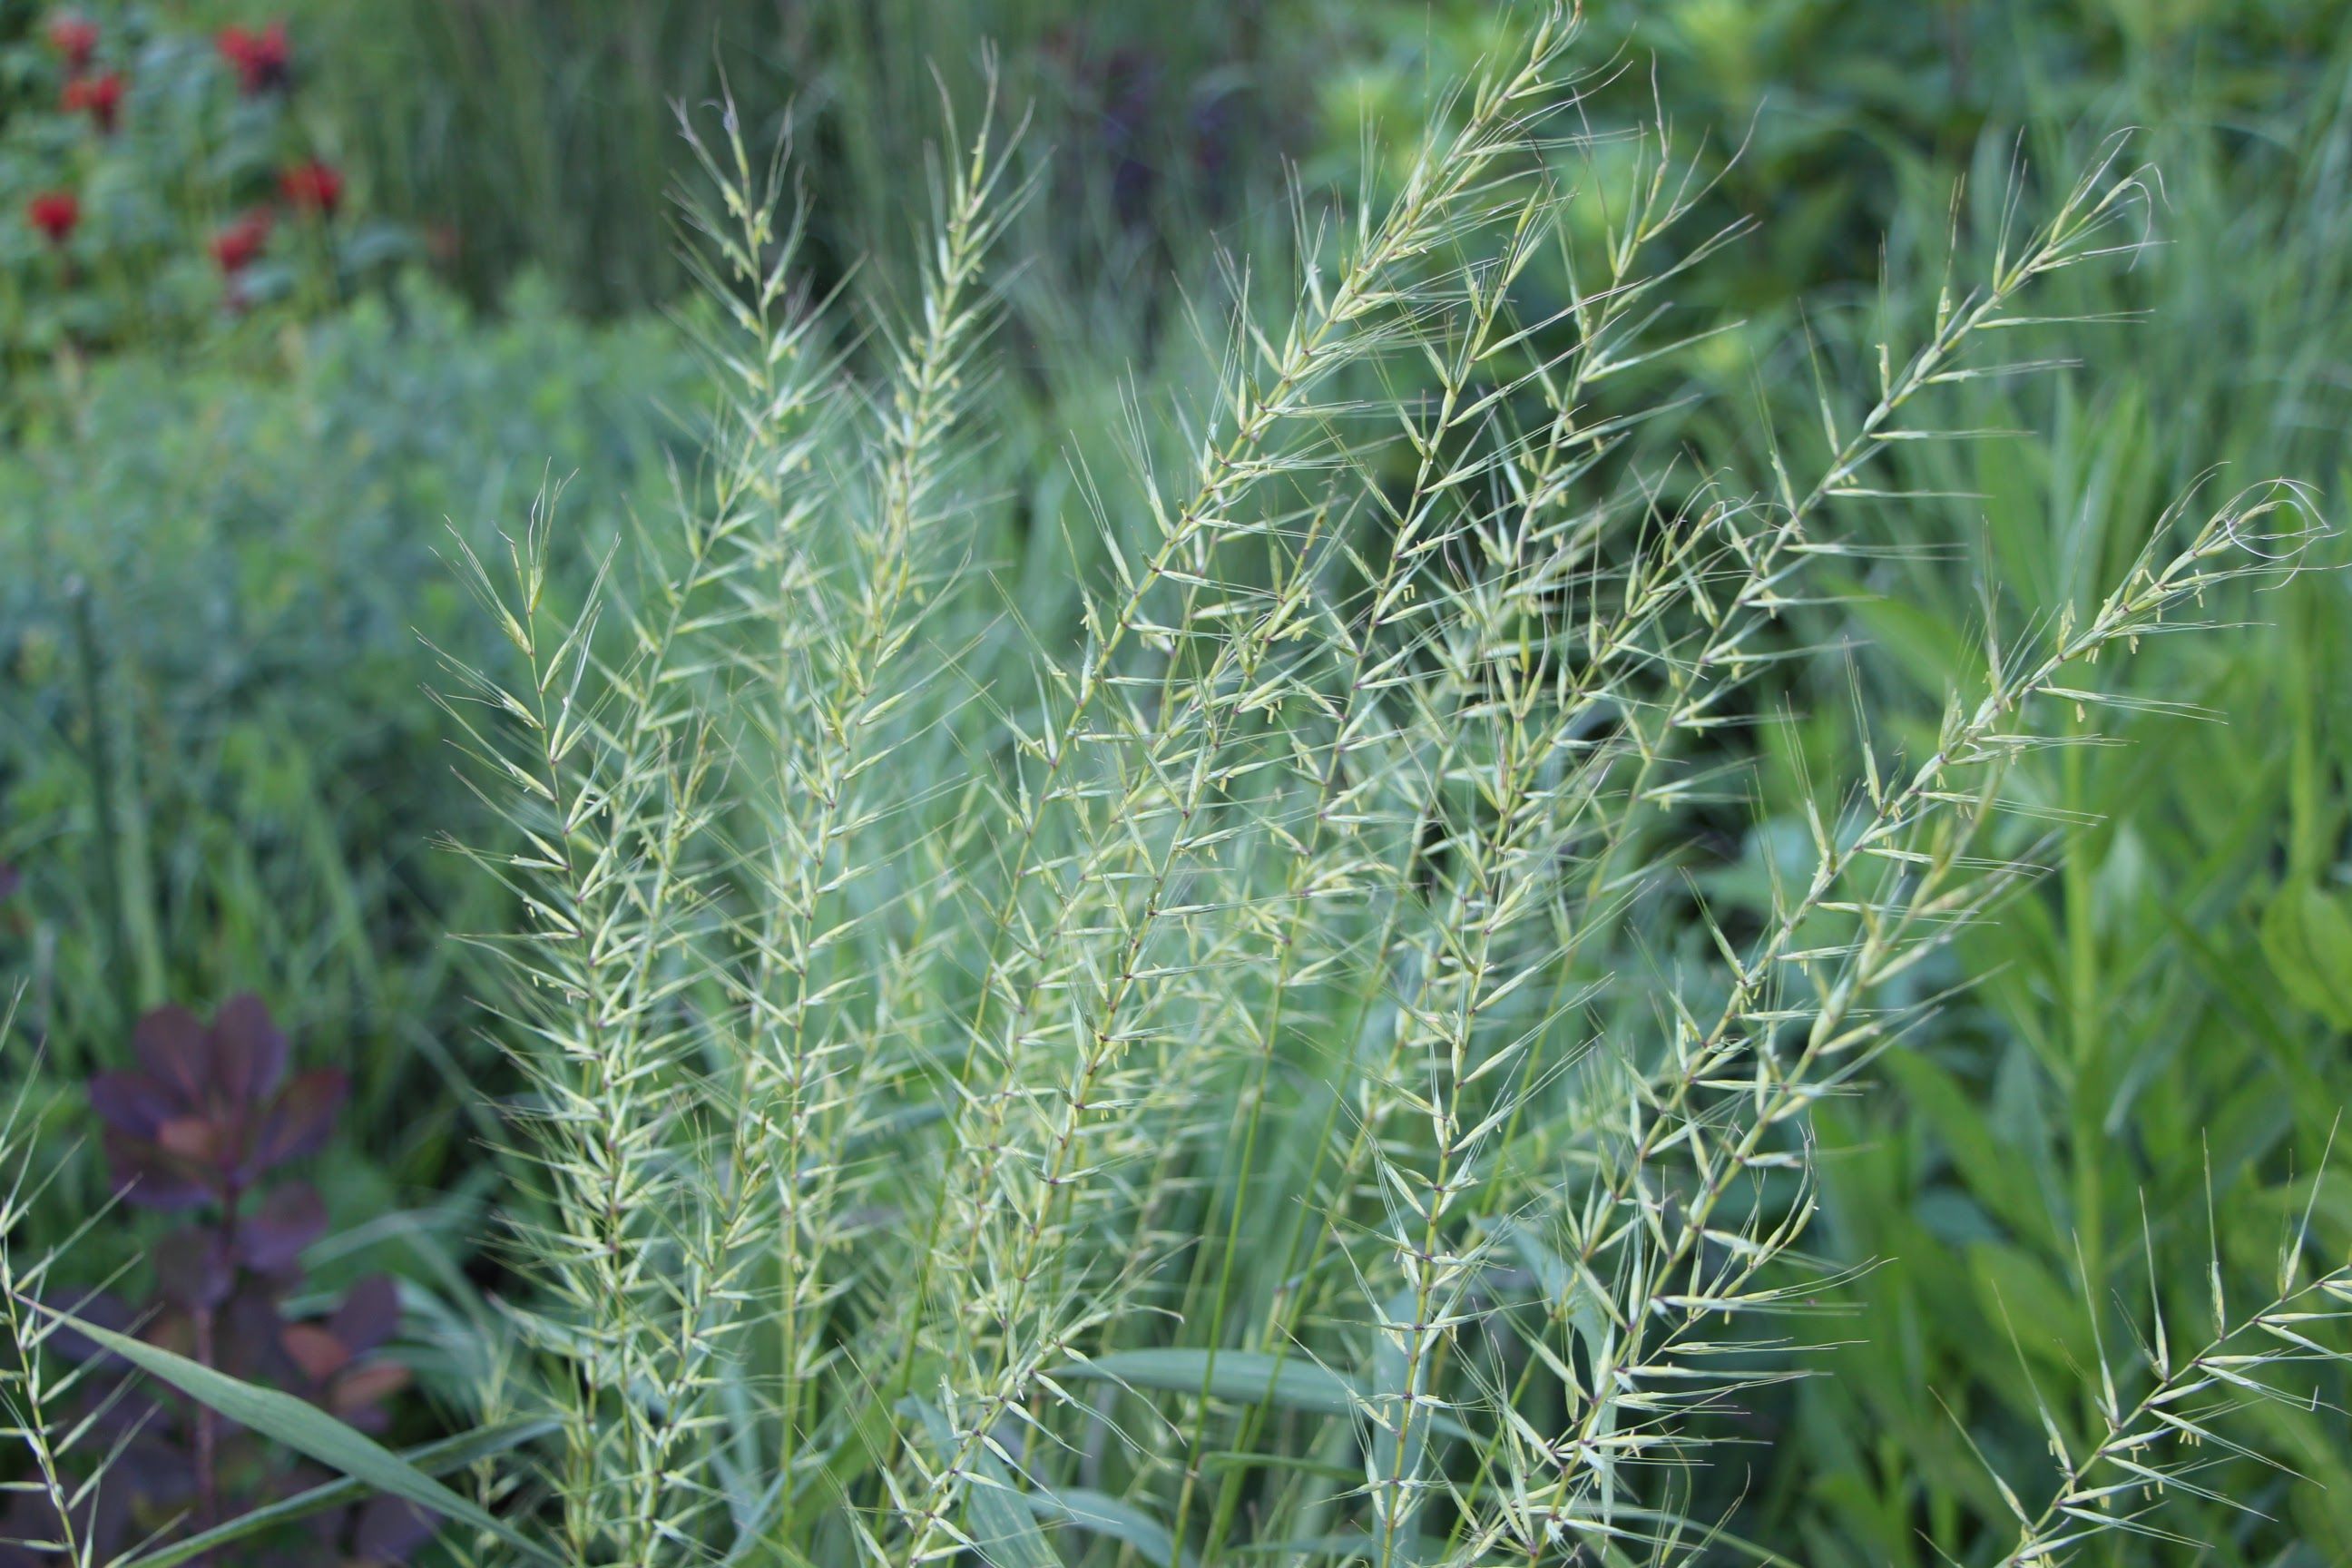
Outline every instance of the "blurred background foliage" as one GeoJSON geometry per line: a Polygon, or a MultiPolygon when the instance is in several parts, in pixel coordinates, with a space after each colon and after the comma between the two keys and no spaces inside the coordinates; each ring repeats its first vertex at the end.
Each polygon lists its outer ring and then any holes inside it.
{"type": "MultiPolygon", "coordinates": [[[[672,108],[731,95],[754,142],[793,131],[824,288],[899,295],[920,213],[908,185],[937,135],[939,96],[976,103],[991,45],[1006,100],[1032,109],[1042,184],[1013,247],[1032,259],[1005,298],[1022,373],[1005,385],[974,523],[1038,626],[1068,594],[1061,531],[1088,526],[1072,473],[1118,468],[1122,387],[1194,385],[1177,282],[1213,299],[1219,247],[1280,272],[1290,182],[1350,191],[1390,172],[1378,126],[1410,126],[1501,25],[1483,0],[1230,0],[1185,7],[1050,0],[289,0],[284,89],[248,96],[217,36],[280,15],[210,0],[84,7],[127,85],[115,130],[67,105],[48,5],[0,5],[0,322],[11,370],[0,432],[0,963],[22,976],[67,1127],[78,1075],[118,1060],[138,1009],[258,990],[306,1054],[354,1070],[356,1112],[327,1195],[339,1225],[440,1300],[465,1289],[467,1224],[385,1231],[380,1221],[469,1190],[479,1084],[496,1080],[446,931],[499,923],[494,892],[431,853],[429,835],[480,826],[447,764],[430,643],[460,649],[488,629],[436,557],[447,528],[488,542],[556,475],[572,528],[597,542],[664,508],[671,461],[692,463],[700,366],[667,314],[692,310],[661,214],[685,163],[672,108]],[[348,183],[339,203],[235,268],[212,247],[293,160],[326,162],[348,183]],[[81,220],[54,244],[26,205],[55,188],[79,192],[81,220]]],[[[2031,1464],[2042,1447],[2034,1379],[2072,1384],[2115,1299],[2199,1315],[2208,1197],[2235,1217],[2221,1253],[2258,1278],[2283,1226],[2308,1207],[2329,1248],[2352,1245],[2352,1174],[2324,1161],[2352,1079],[2352,868],[2346,845],[2352,623],[2340,574],[2216,613],[2255,624],[2143,663],[2145,690],[2232,714],[2231,728],[2122,710],[2084,719],[2123,742],[2025,773],[2062,838],[2066,864],[1963,946],[1956,994],[1869,1095],[1823,1109],[1825,1250],[1872,1269],[1848,1290],[1818,1378],[1749,1413],[1749,1468],[1708,1484],[1814,1563],[1932,1563],[2007,1511],[1970,1445],[2031,1464]]],[[[1654,86],[1684,151],[1745,149],[1709,201],[1762,224],[1676,296],[1695,323],[1741,321],[1693,361],[1699,391],[1810,417],[1817,358],[1833,384],[1864,384],[1883,321],[1931,310],[1955,202],[1988,235],[2017,160],[2060,179],[2119,126],[2163,172],[2162,247],[2071,291],[2067,310],[2148,319],[2072,332],[2080,367],[2023,389],[1974,383],[1960,426],[2049,430],[2048,441],[1923,448],[1906,480],[1944,493],[1816,616],[1874,651],[1794,668],[1758,734],[1768,766],[1825,774],[1857,679],[1931,725],[1948,683],[1997,627],[2013,633],[2105,582],[2174,498],[2284,472],[2343,495],[2352,363],[2352,6],[2331,0],[1595,0],[1594,63],[1634,79],[1593,112],[1629,125],[1654,86]]],[[[2275,1520],[2200,1519],[2226,1562],[2352,1562],[2352,1467],[2337,1415],[2272,1413],[2323,1489],[2280,1488],[2275,1520]]],[[[1740,420],[1697,415],[1661,435],[1699,471],[1762,469],[1740,420]]],[[[1795,825],[1730,814],[1725,830],[1770,846],[1795,825]]]]}
{"type": "Polygon", "coordinates": [[[427,843],[467,808],[449,773],[443,719],[423,690],[434,660],[422,638],[466,654],[487,628],[440,562],[453,527],[483,538],[526,510],[551,473],[573,476],[580,525],[609,533],[635,505],[663,505],[659,400],[692,401],[697,371],[657,321],[590,325],[561,310],[545,287],[520,287],[488,317],[420,278],[286,333],[265,367],[124,353],[89,363],[0,460],[0,494],[13,525],[0,536],[0,766],[7,787],[0,858],[22,868],[25,884],[0,922],[30,984],[26,1005],[47,1032],[48,1064],[70,1078],[117,1059],[132,1015],[170,999],[266,991],[289,1028],[347,1061],[388,1183],[432,1184],[470,1105],[450,1055],[474,1051],[446,932],[499,917],[478,882],[427,843]]]}

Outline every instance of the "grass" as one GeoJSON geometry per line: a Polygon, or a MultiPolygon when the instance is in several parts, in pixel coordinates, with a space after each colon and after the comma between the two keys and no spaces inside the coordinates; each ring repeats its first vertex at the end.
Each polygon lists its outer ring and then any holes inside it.
{"type": "MultiPolygon", "coordinates": [[[[1946,170],[1906,165],[1881,285],[1836,287],[1741,325],[1740,175],[1672,144],[1592,41],[1560,30],[1429,111],[1430,137],[1173,309],[1090,360],[1086,297],[1020,275],[1038,166],[1001,119],[943,138],[919,275],[820,304],[805,285],[836,271],[745,142],[714,134],[697,264],[724,318],[704,339],[726,408],[681,513],[604,549],[544,510],[504,549],[457,553],[507,652],[443,641],[449,710],[510,831],[468,840],[522,921],[480,944],[509,965],[497,1172],[505,1237],[496,1304],[446,1278],[411,1295],[461,1423],[552,1422],[553,1436],[476,1472],[477,1497],[562,1562],[2326,1562],[2339,1544],[2343,1190],[2328,1162],[2343,1085],[2330,975],[2343,877],[2336,596],[2314,493],[2264,475],[2331,479],[2341,95],[2229,132],[2172,121],[2137,155],[2038,131],[2028,166],[2090,173],[2045,187],[1988,134],[1957,205],[1946,170]]],[[[438,1551],[502,1561],[454,1530],[438,1551]]]]}
{"type": "MultiPolygon", "coordinates": [[[[2041,1447],[2032,1378],[2063,1377],[2119,1319],[2087,1303],[2164,1301],[2177,1321],[2204,1283],[2142,1260],[2202,1246],[2208,1197],[2268,1220],[2221,1237],[2252,1276],[2282,1215],[2336,1211],[2326,1156],[2344,1097],[2337,1023],[2295,987],[2280,910],[2302,886],[2339,884],[2344,708],[2311,660],[2329,658],[2343,584],[2329,573],[2236,610],[2256,623],[2223,641],[2168,644],[2137,689],[2227,715],[2226,726],[2110,711],[2088,725],[2118,742],[2039,771],[2035,797],[2085,819],[2068,832],[2066,871],[1962,949],[1974,998],[1945,1043],[1889,1072],[1889,1096],[1835,1119],[1847,1179],[1830,1183],[1839,1256],[1888,1259],[1814,1412],[1791,1425],[1827,1446],[1792,1449],[1783,1479],[1834,1462],[1866,1482],[1817,1506],[1779,1488],[1825,1561],[1934,1562],[1928,1542],[1956,1552],[1967,1522],[2002,1511],[1949,1416],[1915,1391],[1928,1385],[1969,1415],[1969,1431],[2022,1455],[2041,1447]],[[1874,1434],[1892,1429],[1905,1439],[1868,1458],[1874,1434]]],[[[2172,210],[2162,251],[2076,308],[2147,310],[2149,318],[2083,345],[2085,367],[2039,398],[1986,390],[1962,419],[1989,426],[2047,421],[2051,437],[2012,456],[1920,465],[1913,483],[1985,496],[1948,505],[1942,523],[1978,574],[1999,583],[2012,625],[2074,601],[2133,543],[2132,513],[2226,460],[2221,477],[2282,469],[2344,482],[2324,411],[2338,405],[2326,320],[2337,287],[2328,240],[2343,219],[2326,172],[2345,155],[2341,63],[2320,91],[2244,144],[2179,125],[2157,141],[2172,210]],[[2203,431],[2211,447],[2196,453],[2163,438],[2167,428],[2203,431]]],[[[1865,623],[1889,640],[1891,687],[1929,694],[1982,608],[1925,570],[1884,570],[1865,623]]],[[[2330,1489],[2266,1490],[2259,1505],[2322,1560],[2348,1537],[2330,1489]]],[[[2336,1470],[2326,1424],[2277,1415],[2270,1428],[2308,1476],[2336,1470]]],[[[2216,1516],[2200,1529],[2252,1561],[2260,1549],[2216,1516]]]]}
{"type": "MultiPolygon", "coordinates": [[[[517,542],[513,580],[474,568],[520,658],[517,676],[467,675],[485,780],[513,780],[528,854],[501,863],[541,916],[514,947],[534,1110],[519,1150],[544,1199],[515,1246],[547,1303],[524,1331],[568,1434],[548,1483],[568,1556],[652,1560],[673,1540],[817,1561],[1034,1556],[1044,1520],[1118,1520],[1113,1539],[1394,1563],[1697,1548],[1718,1414],[1798,1373],[1778,1321],[1843,1283],[1801,1252],[1815,1197],[1805,1121],[1930,1019],[1937,961],[2030,870],[2043,808],[2006,790],[2036,753],[2090,739],[2065,710],[2108,698],[2092,668],[2240,578],[2282,579],[2313,525],[2291,488],[2155,509],[2107,588],[2014,647],[1990,639],[1976,689],[1907,749],[1858,702],[1840,775],[1777,778],[1716,739],[1808,644],[1778,646],[1811,565],[1868,559],[1836,514],[1918,500],[1874,471],[1937,431],[1933,390],[2019,369],[1969,353],[2051,276],[2137,245],[2123,219],[2152,192],[2109,148],[2029,237],[2004,225],[1983,286],[1956,285],[1843,420],[1826,394],[1819,458],[1773,442],[1766,482],[1684,481],[1637,435],[1656,408],[1600,402],[1612,371],[1651,364],[1651,297],[1731,237],[1676,233],[1706,187],[1652,140],[1595,245],[1580,246],[1535,111],[1559,100],[1563,26],[1466,95],[1378,219],[1298,246],[1314,261],[1286,321],[1237,326],[1189,466],[1140,476],[1145,531],[1103,521],[1111,571],[1085,598],[1078,651],[1030,643],[1025,680],[980,679],[960,620],[991,612],[949,529],[965,378],[982,349],[984,259],[1013,198],[986,125],[948,174],[921,311],[883,332],[890,379],[853,392],[818,358],[740,146],[711,233],[743,299],[739,446],[673,576],[600,660],[594,609],[547,610],[548,529],[517,542]],[[1776,790],[1808,831],[1747,909],[1686,902],[1692,818],[1776,790]],[[679,626],[755,622],[740,661],[680,649],[679,626]],[[856,453],[804,491],[781,484],[835,428],[856,453]],[[729,1498],[733,1450],[777,1478],[772,1500],[729,1498]],[[1565,310],[1531,313],[1539,261],[1565,310]],[[1417,360],[1434,384],[1392,390],[1417,360]]],[[[2012,1562],[2139,1521],[2095,1500],[2189,1479],[2102,1355],[2045,1509],[2020,1510],[2012,1562]]],[[[2305,1269],[2293,1231],[2272,1303],[2232,1317],[2217,1291],[2210,1349],[2148,1353],[2142,1406],[2235,1390],[2240,1345],[2345,1283],[2305,1269]]],[[[2187,1442],[2221,1414],[2184,1403],[2187,1442]]]]}

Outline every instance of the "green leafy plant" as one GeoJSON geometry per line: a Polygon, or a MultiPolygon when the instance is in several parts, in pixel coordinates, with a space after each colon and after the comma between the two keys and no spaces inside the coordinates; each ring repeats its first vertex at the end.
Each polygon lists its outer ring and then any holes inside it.
{"type": "MultiPolygon", "coordinates": [[[[266,362],[128,353],[92,364],[71,402],[0,456],[0,490],[34,522],[0,539],[0,849],[25,884],[0,911],[0,968],[26,984],[25,1016],[47,1070],[68,1084],[115,1065],[138,1014],[176,997],[208,1005],[247,988],[270,994],[293,1034],[343,1041],[369,1160],[336,1162],[337,1204],[357,1214],[399,1206],[399,1192],[465,1186],[448,1157],[467,1141],[458,1058],[478,1061],[459,954],[440,939],[446,926],[494,923],[489,889],[429,849],[429,833],[467,817],[473,799],[444,763],[436,713],[421,690],[435,665],[419,634],[457,651],[483,649],[487,635],[435,557],[435,539],[450,521],[488,539],[500,513],[526,505],[547,468],[575,474],[595,527],[662,504],[665,460],[702,400],[692,359],[658,322],[593,328],[561,315],[543,289],[519,289],[502,316],[483,316],[418,278],[277,338],[266,362]]],[[[80,1202],[104,1196],[87,1171],[63,1176],[80,1202]]]]}
{"type": "Polygon", "coordinates": [[[345,197],[345,177],[327,155],[332,127],[295,100],[294,49],[283,23],[255,28],[231,25],[209,38],[143,6],[111,6],[103,13],[53,12],[40,36],[7,50],[12,78],[27,86],[0,125],[0,195],[11,220],[0,228],[0,342],[20,374],[44,356],[211,341],[257,312],[273,322],[320,313],[415,253],[403,230],[365,218],[345,197]]]}
{"type": "MultiPolygon", "coordinates": [[[[546,504],[496,552],[452,549],[506,647],[496,666],[450,650],[448,710],[508,835],[467,850],[528,916],[480,942],[509,963],[508,1290],[494,1331],[499,1398],[546,1431],[465,1496],[401,1484],[452,1518],[453,1550],[577,1563],[1378,1563],[1786,1561],[1748,1533],[1742,1458],[1756,1413],[1826,1359],[1819,1314],[1871,1289],[1809,1251],[1826,1184],[1814,1129],[1937,1037],[1966,946],[2011,911],[2077,820],[2031,791],[2042,761],[2078,754],[2129,660],[2247,589],[2293,578],[2317,528],[2310,494],[2283,480],[2156,502],[2102,580],[2021,628],[1987,618],[1925,721],[1863,678],[1796,715],[1787,673],[1834,661],[1817,618],[1881,562],[1934,573],[1934,554],[1876,531],[1935,500],[1913,456],[1993,432],[1941,417],[1977,389],[2055,367],[2009,344],[2084,326],[2048,300],[2072,275],[2144,252],[2152,180],[2111,142],[2060,191],[2002,190],[1974,285],[1965,243],[1913,313],[1889,304],[1866,359],[1823,366],[1798,426],[1764,405],[1746,470],[1688,466],[1673,438],[1712,335],[1675,319],[1676,289],[1744,228],[1693,229],[1711,179],[1654,124],[1634,138],[1591,129],[1609,78],[1575,69],[1573,16],[1551,10],[1433,115],[1381,200],[1322,216],[1302,198],[1293,281],[1234,273],[1202,407],[1135,411],[1131,478],[1081,472],[1097,562],[1062,625],[1028,616],[976,550],[1001,247],[1025,188],[1001,122],[948,134],[922,289],[909,309],[839,322],[802,287],[802,226],[731,116],[700,153],[717,194],[691,209],[726,414],[677,521],[582,584],[546,504]]],[[[2340,1383],[2350,1274],[2305,1206],[2271,1230],[2266,1288],[2249,1295],[2220,1234],[2138,1261],[2210,1281],[2192,1331],[2162,1292],[2128,1306],[2132,1331],[2025,1373],[2043,1452],[1986,1467],[2000,1511],[1952,1544],[1973,1561],[2029,1563],[2169,1540],[2168,1499],[2222,1506],[2278,1447],[2263,1420],[2340,1383]]],[[[281,1440],[390,1482],[397,1459],[210,1384],[281,1440]]]]}
{"type": "Polygon", "coordinates": [[[964,92],[978,87],[983,54],[998,58],[1010,95],[1034,107],[1038,143],[1054,147],[1056,188],[1026,226],[1039,261],[1140,279],[1130,255],[1188,243],[1195,227],[1275,197],[1272,153],[1290,144],[1302,104],[1284,84],[1312,64],[1326,27],[1299,0],[1253,0],[1213,10],[1107,7],[1069,0],[979,0],[946,10],[910,0],[815,0],[785,7],[742,0],[587,10],[558,0],[390,0],[367,13],[298,0],[297,24],[342,89],[370,108],[349,126],[351,153],[390,212],[448,246],[450,272],[478,299],[493,299],[520,268],[552,277],[574,306],[601,312],[665,304],[691,285],[661,226],[645,221],[691,161],[676,141],[671,104],[729,98],[757,141],[795,118],[810,128],[798,157],[827,200],[814,213],[803,266],[831,282],[853,268],[912,287],[918,255],[901,186],[920,163],[937,70],[964,92]]]}

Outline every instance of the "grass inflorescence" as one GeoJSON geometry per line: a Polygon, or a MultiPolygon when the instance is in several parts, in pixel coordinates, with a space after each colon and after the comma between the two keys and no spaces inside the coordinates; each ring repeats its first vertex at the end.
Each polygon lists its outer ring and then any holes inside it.
{"type": "MultiPolygon", "coordinates": [[[[2203,485],[2155,510],[2112,579],[2021,626],[1989,610],[1937,718],[1918,725],[1857,675],[1835,709],[1837,772],[1766,764],[1769,739],[1853,632],[1836,614],[1910,511],[1949,501],[1916,482],[1929,447],[2021,436],[1947,417],[1983,387],[2063,368],[2063,275],[2128,265],[2147,247],[2160,186],[2116,139],[2052,193],[2014,173],[1990,234],[1955,225],[1917,320],[1890,306],[1862,382],[1825,369],[1797,429],[1756,398],[1752,473],[1695,459],[1685,363],[1718,335],[1675,310],[1678,284],[1738,255],[1702,147],[1593,129],[1592,107],[1633,85],[1586,54],[1572,12],[1538,10],[1517,48],[1444,99],[1394,187],[1325,211],[1301,195],[1284,284],[1237,260],[1193,312],[1210,390],[1194,406],[1129,404],[1129,472],[1073,468],[1085,574],[1069,625],[1031,617],[980,531],[1013,220],[1035,181],[1017,122],[947,115],[919,290],[896,306],[809,296],[785,162],[755,157],[732,117],[687,129],[710,188],[684,210],[722,411],[671,518],[615,546],[583,593],[551,497],[497,557],[451,552],[508,645],[502,662],[446,661],[467,774],[508,830],[464,850],[507,886],[524,924],[478,940],[505,963],[499,1034],[522,1086],[503,1120],[509,1289],[482,1327],[484,1423],[532,1422],[533,1442],[478,1468],[476,1500],[562,1563],[1495,1563],[1793,1561],[1740,1534],[1757,1410],[1822,1368],[1839,1308],[1872,1285],[1811,1247],[1822,1184],[1814,1121],[1939,1027],[1964,943],[2065,851],[2077,819],[2031,787],[2043,756],[2101,742],[2093,712],[2148,705],[2116,676],[2152,637],[2198,635],[2303,568],[2318,514],[2298,484],[2203,485]],[[1723,847],[1723,822],[1801,824],[1760,857],[1723,847]]],[[[2309,1213],[2284,1228],[2271,1295],[2233,1303],[2212,1240],[2210,1323],[2167,1323],[2164,1291],[2037,1408],[2051,1458],[2041,1471],[1987,1461],[2008,1518],[1966,1549],[2015,1565],[2173,1537],[2162,1502],[2230,1500],[2213,1468],[2266,1458],[2241,1407],[2307,1397],[2314,1367],[2340,1365],[2348,1274],[2313,1240],[2309,1213]]],[[[522,1550],[461,1522],[444,1544],[485,1563],[522,1550]]],[[[22,1422],[46,1475],[61,1474],[39,1410],[22,1422]]]]}

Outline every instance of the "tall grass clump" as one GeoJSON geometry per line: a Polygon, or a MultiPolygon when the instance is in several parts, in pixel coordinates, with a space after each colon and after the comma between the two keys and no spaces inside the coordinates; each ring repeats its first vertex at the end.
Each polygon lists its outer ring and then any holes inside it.
{"type": "MultiPolygon", "coordinates": [[[[1817,1182],[1810,1116],[1936,1024],[1955,945],[2053,854],[2066,824],[2006,784],[2020,758],[2081,744],[2132,653],[2295,571],[2317,525],[2307,494],[2285,481],[2194,491],[2157,514],[2127,570],[2084,604],[2021,628],[1991,613],[1940,714],[1908,745],[1853,682],[1841,773],[1788,780],[1754,762],[1819,644],[1820,562],[1859,561],[1918,498],[1887,473],[1908,446],[1998,435],[1938,419],[1948,388],[2063,363],[2010,344],[2070,330],[2036,302],[2052,275],[2138,254],[2154,184],[2110,142],[2079,180],[2041,198],[2020,178],[1993,235],[1952,237],[1952,271],[1921,321],[1891,310],[1873,385],[1822,384],[1815,427],[1773,434],[1765,472],[1694,471],[1676,447],[1685,357],[1712,339],[1675,314],[1675,282],[1741,237],[1690,227],[1710,175],[1662,126],[1606,132],[1611,72],[1579,68],[1572,12],[1531,15],[1524,47],[1444,100],[1394,191],[1327,216],[1299,199],[1291,283],[1237,262],[1198,311],[1211,380],[1197,405],[1131,408],[1132,473],[1079,476],[1092,515],[1029,523],[1092,536],[1076,624],[1029,622],[996,580],[988,457],[1004,231],[1027,190],[1018,128],[986,111],[943,140],[919,295],[865,312],[806,297],[784,177],[728,122],[697,142],[715,194],[688,208],[697,267],[726,318],[705,343],[728,405],[672,523],[615,547],[593,592],[568,595],[551,502],[492,561],[457,553],[512,657],[449,668],[470,775],[512,834],[468,851],[520,899],[499,1028],[527,1089],[508,1105],[507,1287],[478,1351],[481,1421],[549,1432],[434,1502],[464,1561],[582,1563],[1627,1563],[1786,1559],[1740,1534],[1753,1407],[1809,1370],[1840,1300],[1869,1289],[1808,1254],[1817,1182]],[[1700,889],[1727,858],[1723,822],[1785,808],[1808,829],[1728,903],[1700,889]]],[[[2041,1400],[2050,1462],[1992,1478],[2013,1518],[1969,1546],[1978,1562],[2031,1564],[2167,1540],[2166,1495],[2221,1499],[2266,1454],[2241,1406],[2334,1397],[2352,1268],[2314,1247],[2307,1216],[2283,1231],[2269,1287],[2250,1300],[2208,1256],[2150,1255],[2147,1268],[2210,1282],[2193,1324],[2150,1312],[2041,1400]]],[[[384,1458],[345,1445],[339,1462],[382,1486],[384,1458]]]]}

